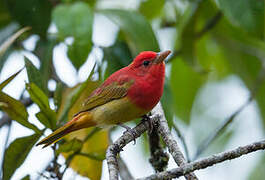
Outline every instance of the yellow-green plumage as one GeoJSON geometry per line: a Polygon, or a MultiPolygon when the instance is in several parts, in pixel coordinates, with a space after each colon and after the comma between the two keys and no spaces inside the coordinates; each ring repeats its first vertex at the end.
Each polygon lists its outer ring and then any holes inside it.
{"type": "Polygon", "coordinates": [[[128,90],[133,83],[133,81],[129,81],[119,85],[117,83],[113,83],[101,88],[99,92],[93,94],[83,103],[83,107],[80,112],[75,115],[72,120],[39,142],[37,145],[45,144],[44,148],[45,147],[61,139],[65,135],[73,131],[84,128],[94,126],[104,127],[110,125],[122,123],[136,118],[147,113],[145,110],[139,108],[132,104],[128,98],[126,97],[128,90]]]}

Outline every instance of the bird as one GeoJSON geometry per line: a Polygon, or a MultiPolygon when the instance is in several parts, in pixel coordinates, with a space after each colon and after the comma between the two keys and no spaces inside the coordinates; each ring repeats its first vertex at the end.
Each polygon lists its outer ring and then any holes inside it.
{"type": "Polygon", "coordinates": [[[123,125],[123,123],[142,117],[152,110],[159,101],[163,93],[163,90],[165,78],[165,63],[164,61],[171,52],[170,50],[157,53],[152,51],[143,51],[135,57],[131,64],[115,72],[111,75],[96,89],[89,96],[82,104],[82,109],[76,114],[75,114],[71,120],[48,136],[40,141],[37,145],[44,145],[43,148],[48,146],[56,142],[69,133],[85,128],[92,127],[104,127],[114,125],[123,125]]]}

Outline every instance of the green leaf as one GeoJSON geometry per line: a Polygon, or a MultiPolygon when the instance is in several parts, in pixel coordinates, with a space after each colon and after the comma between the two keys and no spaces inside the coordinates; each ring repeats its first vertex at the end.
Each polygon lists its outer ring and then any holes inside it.
{"type": "Polygon", "coordinates": [[[16,73],[11,76],[0,84],[0,91],[8,84],[20,73],[23,69],[20,70],[16,73]]]}
{"type": "Polygon", "coordinates": [[[113,46],[109,47],[103,49],[104,53],[104,61],[105,59],[108,63],[108,65],[105,74],[105,78],[116,71],[126,66],[131,63],[132,59],[132,57],[128,47],[126,43],[125,42],[117,41],[113,46]]]}
{"type": "Polygon", "coordinates": [[[22,125],[33,130],[37,133],[40,133],[40,130],[34,125],[28,122],[28,114],[24,105],[19,101],[13,98],[1,91],[0,92],[0,108],[8,114],[10,118],[16,121],[22,125]]]}
{"type": "Polygon", "coordinates": [[[7,50],[14,42],[19,36],[30,29],[30,27],[25,27],[21,29],[14,34],[5,41],[0,47],[0,59],[3,55],[7,50]]]}
{"type": "Polygon", "coordinates": [[[58,29],[59,34],[63,39],[67,37],[74,37],[74,42],[68,49],[68,56],[75,67],[79,69],[81,65],[85,62],[92,47],[92,33],[93,17],[93,13],[87,3],[81,2],[77,2],[72,4],[63,4],[59,5],[53,10],[53,14],[52,16],[55,23],[58,29]]]}
{"type": "Polygon", "coordinates": [[[146,0],[141,2],[139,10],[141,14],[142,14],[149,19],[155,18],[155,17],[159,16],[164,6],[165,2],[165,0],[146,0]]]}
{"type": "MultiPolygon", "coordinates": [[[[35,51],[34,50],[35,54],[39,57],[41,63],[39,71],[42,76],[41,75],[42,82],[45,88],[45,89],[40,88],[47,94],[48,93],[48,89],[47,87],[48,81],[51,76],[52,72],[52,68],[53,64],[52,65],[53,53],[53,49],[56,43],[54,39],[50,39],[46,40],[40,39],[37,43],[35,51]]],[[[34,82],[35,84],[37,83],[35,82],[34,82]]]]}
{"type": "Polygon", "coordinates": [[[193,103],[195,99],[195,97],[199,89],[202,85],[204,83],[205,79],[204,75],[194,71],[191,67],[184,63],[181,58],[176,58],[178,59],[173,60],[171,71],[170,82],[172,89],[175,105],[176,105],[175,110],[177,116],[182,119],[185,123],[189,123],[190,119],[190,115],[193,103]]]}
{"type": "Polygon", "coordinates": [[[165,82],[163,95],[161,99],[161,103],[165,114],[165,116],[169,125],[169,127],[172,127],[173,123],[174,111],[174,100],[171,88],[169,82],[170,81],[166,78],[165,82]]]}
{"type": "Polygon", "coordinates": [[[52,127],[50,122],[47,116],[44,112],[41,111],[35,114],[35,115],[38,119],[45,127],[53,129],[51,128],[55,128],[53,127],[52,127]]]}
{"type": "Polygon", "coordinates": [[[35,84],[46,93],[48,93],[47,85],[46,85],[44,81],[43,76],[40,72],[32,63],[29,59],[25,57],[25,65],[27,70],[28,78],[30,83],[34,83],[35,84]]]}
{"type": "MultiPolygon", "coordinates": [[[[26,88],[28,92],[30,95],[30,97],[34,103],[35,102],[38,105],[41,111],[41,114],[38,115],[42,122],[46,122],[45,121],[43,118],[44,115],[49,122],[49,124],[47,127],[54,129],[55,129],[56,125],[56,113],[50,108],[49,104],[49,100],[47,96],[33,83],[29,83],[31,84],[26,84],[26,88]]],[[[48,123],[44,123],[45,126],[48,123]]]]}
{"type": "Polygon", "coordinates": [[[45,109],[45,107],[49,107],[49,100],[47,96],[42,92],[40,88],[35,85],[34,83],[28,83],[30,84],[26,84],[26,88],[29,93],[31,98],[41,109],[45,109]]]}
{"type": "MultiPolygon", "coordinates": [[[[186,62],[190,65],[194,65],[195,63],[194,45],[195,41],[195,29],[196,17],[198,14],[198,8],[197,4],[192,4],[192,6],[186,10],[185,15],[186,16],[188,16],[187,21],[183,28],[179,28],[182,30],[178,32],[181,34],[179,35],[181,43],[181,54],[186,62]]],[[[185,19],[184,17],[183,19],[185,19]]]]}
{"type": "Polygon", "coordinates": [[[177,48],[175,49],[180,49],[181,51],[181,55],[185,61],[187,63],[192,66],[198,65],[196,63],[195,46],[195,42],[196,38],[195,37],[196,26],[198,19],[199,14],[200,16],[202,5],[203,5],[202,1],[193,1],[195,2],[190,3],[188,7],[185,11],[181,18],[178,27],[178,37],[176,44],[177,48]]]}
{"type": "Polygon", "coordinates": [[[71,61],[74,66],[78,69],[82,66],[87,59],[88,55],[91,50],[92,44],[88,43],[90,41],[84,42],[76,39],[72,45],[68,46],[68,49],[67,54],[71,61]]]}
{"type": "Polygon", "coordinates": [[[140,14],[136,12],[124,10],[113,9],[109,9],[107,10],[100,10],[99,12],[106,16],[107,17],[119,26],[121,30],[125,35],[125,37],[134,56],[143,51],[148,51],[146,50],[160,52],[159,45],[156,38],[151,26],[145,18],[140,14]]]}
{"type": "Polygon", "coordinates": [[[30,180],[30,175],[25,175],[27,176],[25,176],[20,180],[30,180]]]}
{"type": "Polygon", "coordinates": [[[259,37],[263,39],[264,35],[264,1],[260,0],[237,0],[233,1],[231,0],[217,0],[218,5],[225,15],[233,25],[240,27],[254,36],[259,37]]]}
{"type": "MultiPolygon", "coordinates": [[[[78,85],[67,94],[67,98],[66,96],[63,100],[63,102],[60,108],[60,112],[58,114],[58,122],[61,123],[66,122],[69,111],[71,108],[76,102],[80,97],[85,89],[88,88],[91,83],[91,76],[93,75],[95,67],[96,64],[95,64],[92,70],[90,75],[89,76],[86,81],[81,84],[78,85]]],[[[89,92],[88,90],[87,92],[89,92]]],[[[75,113],[77,113],[76,111],[75,113]]]]}
{"type": "Polygon", "coordinates": [[[46,36],[47,30],[50,24],[51,16],[51,12],[52,6],[50,1],[36,0],[27,0],[23,1],[19,0],[8,0],[7,3],[8,8],[12,18],[19,22],[22,26],[28,26],[32,27],[32,31],[35,33],[39,34],[41,37],[45,38],[46,36]]]}
{"type": "Polygon", "coordinates": [[[32,134],[34,135],[18,138],[9,145],[5,152],[3,164],[3,180],[9,180],[17,169],[18,169],[25,160],[28,154],[34,145],[38,140],[40,138],[40,134],[32,134]]]}
{"type": "Polygon", "coordinates": [[[59,123],[66,122],[68,114],[68,113],[71,108],[75,103],[81,94],[83,90],[84,90],[86,86],[86,82],[83,83],[79,86],[74,89],[74,90],[70,92],[66,98],[66,101],[62,109],[62,111],[63,112],[59,113],[58,121],[59,123]]]}
{"type": "Polygon", "coordinates": [[[60,147],[56,150],[56,154],[58,155],[63,152],[68,152],[72,151],[74,152],[78,151],[82,148],[82,144],[83,145],[81,140],[75,138],[71,140],[64,143],[65,144],[60,145],[60,147]]]}

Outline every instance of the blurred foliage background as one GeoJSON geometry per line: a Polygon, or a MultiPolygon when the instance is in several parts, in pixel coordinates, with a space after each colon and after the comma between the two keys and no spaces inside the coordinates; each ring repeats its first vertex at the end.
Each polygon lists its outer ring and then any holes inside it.
{"type": "MultiPolygon", "coordinates": [[[[164,94],[161,101],[170,127],[185,151],[186,158],[194,160],[200,157],[223,151],[228,148],[235,147],[264,137],[265,121],[265,87],[264,78],[265,58],[264,27],[264,0],[140,0],[136,1],[104,0],[0,0],[0,111],[1,151],[1,175],[3,180],[20,178],[29,179],[62,178],[66,169],[70,166],[79,175],[93,179],[100,179],[104,174],[101,170],[108,142],[108,131],[95,128],[79,131],[67,137],[52,147],[49,155],[53,158],[37,172],[30,174],[24,172],[14,178],[14,172],[18,173],[21,167],[26,166],[24,162],[35,148],[35,143],[42,137],[66,122],[77,112],[83,99],[113,72],[129,64],[139,52],[148,50],[159,51],[170,49],[173,53],[168,60],[166,68],[166,80],[164,94]],[[26,137],[17,131],[18,125],[30,131],[26,137]],[[9,138],[12,131],[16,138],[9,138]],[[63,55],[57,55],[60,49],[63,55]],[[71,66],[71,72],[66,66],[71,66]]],[[[265,153],[259,153],[254,157],[234,161],[231,166],[227,163],[218,166],[218,170],[211,168],[197,176],[215,179],[227,177],[223,174],[230,174],[231,179],[263,179],[265,175],[265,153]]],[[[142,136],[137,153],[141,152],[148,159],[149,153],[147,136],[142,136]]],[[[27,163],[33,167],[39,161],[36,155],[34,161],[27,163]]],[[[109,132],[115,135],[116,128],[109,132]]],[[[139,166],[136,161],[131,167],[139,166]]],[[[125,158],[134,155],[124,154],[125,158]]],[[[137,123],[131,122],[132,127],[137,123]]]]}

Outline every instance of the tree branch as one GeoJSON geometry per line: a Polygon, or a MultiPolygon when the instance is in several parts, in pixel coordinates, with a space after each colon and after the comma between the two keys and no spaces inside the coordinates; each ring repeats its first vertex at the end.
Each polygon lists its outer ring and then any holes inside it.
{"type": "MultiPolygon", "coordinates": [[[[118,164],[117,155],[122,149],[125,146],[136,138],[137,138],[147,130],[149,126],[149,122],[147,121],[143,121],[130,131],[126,131],[122,136],[111,145],[108,148],[106,152],[106,158],[108,166],[109,174],[109,179],[112,180],[118,180],[118,169],[119,171],[118,164]],[[135,133],[131,134],[132,131],[135,133]]],[[[152,121],[152,117],[151,116],[150,121],[152,121]]]]}
{"type": "MultiPolygon", "coordinates": [[[[160,116],[154,116],[157,118],[154,118],[154,123],[157,124],[158,128],[158,131],[168,148],[176,163],[181,167],[187,164],[187,162],[184,157],[177,143],[174,139],[170,132],[162,107],[160,103],[158,103],[154,109],[153,108],[152,113],[155,113],[159,115],[160,116]]],[[[198,179],[194,173],[191,173],[184,176],[187,179],[198,179]]]]}
{"type": "MultiPolygon", "coordinates": [[[[108,166],[109,174],[109,179],[112,180],[118,180],[118,170],[119,172],[118,164],[117,155],[122,149],[124,147],[147,130],[150,129],[150,124],[153,123],[157,128],[159,133],[165,142],[169,150],[177,164],[181,167],[186,165],[186,161],[178,146],[177,142],[173,139],[173,137],[170,132],[169,129],[167,122],[165,118],[163,110],[160,103],[158,103],[158,104],[152,111],[154,115],[151,116],[149,121],[143,121],[130,131],[126,131],[120,138],[107,148],[106,154],[106,158],[108,166]]],[[[194,173],[193,173],[185,175],[186,179],[198,179],[195,175],[194,173]]]]}
{"type": "Polygon", "coordinates": [[[228,160],[234,159],[246,154],[254,152],[260,150],[265,150],[265,139],[261,141],[255,142],[251,144],[245,146],[239,147],[233,150],[213,155],[203,159],[190,163],[187,164],[182,167],[172,169],[168,171],[166,171],[143,178],[137,180],[154,180],[170,178],[177,178],[191,172],[196,171],[194,170],[204,169],[208,167],[222,162],[228,160]]]}
{"type": "MultiPolygon", "coordinates": [[[[120,172],[120,176],[122,180],[134,180],[134,179],[128,168],[126,164],[121,157],[118,157],[118,165],[120,172]]],[[[112,144],[113,144],[113,141],[112,141],[110,133],[111,133],[111,129],[109,132],[108,138],[109,136],[109,143],[112,144]]]]}

